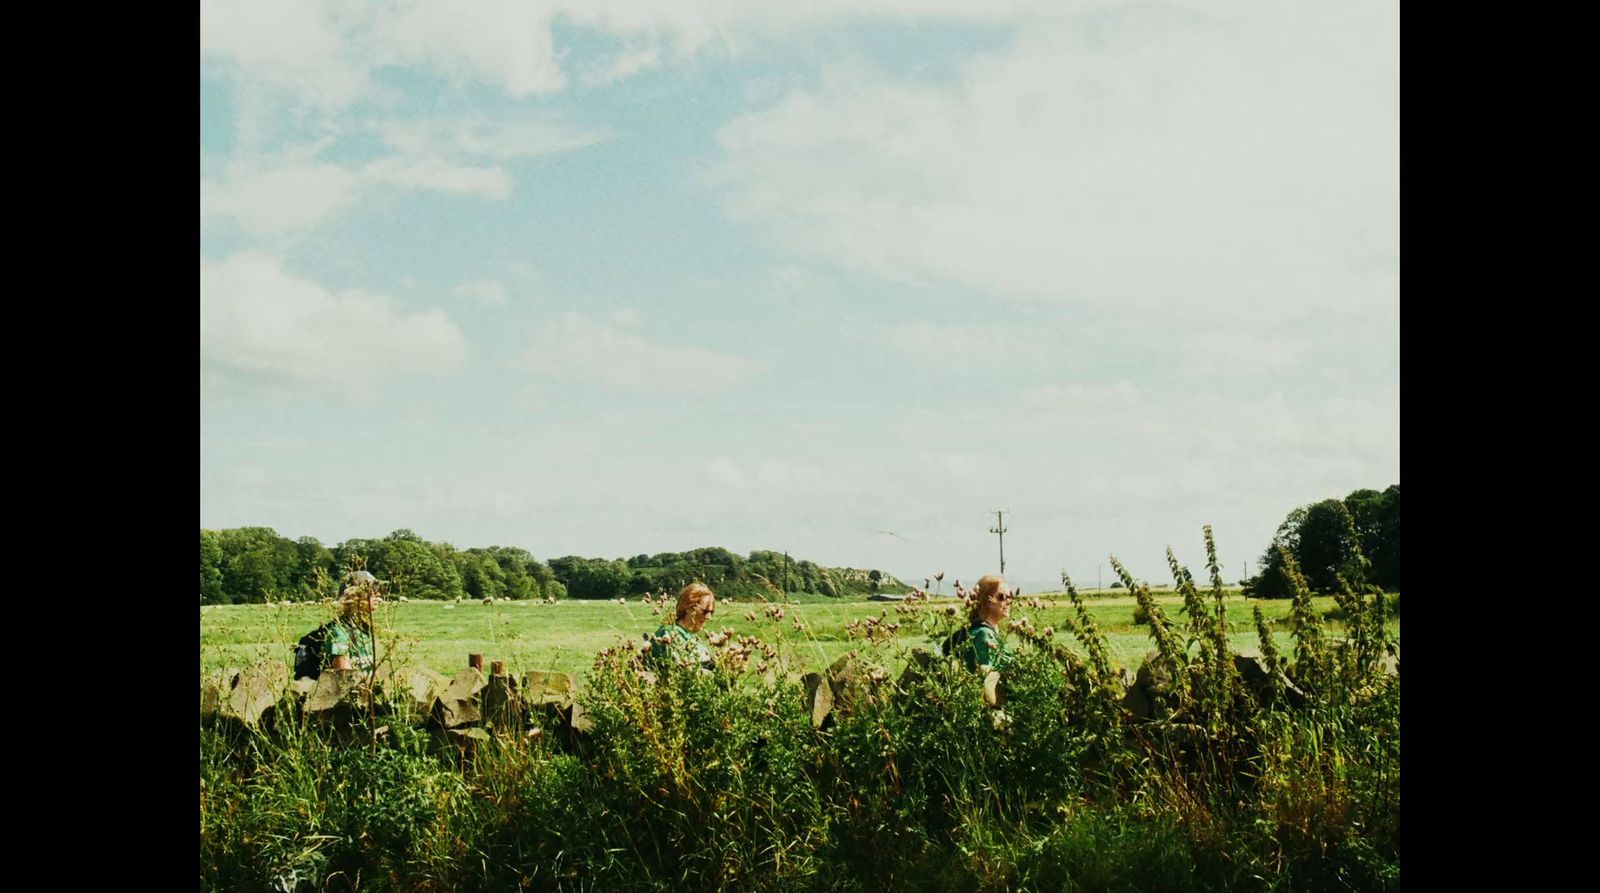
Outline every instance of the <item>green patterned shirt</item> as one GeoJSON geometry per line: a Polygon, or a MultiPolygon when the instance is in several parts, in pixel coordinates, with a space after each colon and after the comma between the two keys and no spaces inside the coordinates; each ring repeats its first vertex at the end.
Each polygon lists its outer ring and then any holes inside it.
{"type": "Polygon", "coordinates": [[[660,626],[651,638],[650,653],[653,660],[664,667],[672,660],[682,660],[707,666],[711,665],[711,657],[704,644],[693,634],[675,623],[660,626]]]}
{"type": "Polygon", "coordinates": [[[373,663],[374,651],[371,630],[339,621],[330,626],[324,645],[324,666],[332,666],[332,658],[342,655],[348,656],[352,667],[363,670],[370,669],[373,663]]]}
{"type": "Polygon", "coordinates": [[[981,624],[969,630],[968,638],[970,647],[969,664],[972,668],[987,667],[997,670],[1002,670],[1009,667],[1012,657],[996,629],[986,624],[981,624]]]}

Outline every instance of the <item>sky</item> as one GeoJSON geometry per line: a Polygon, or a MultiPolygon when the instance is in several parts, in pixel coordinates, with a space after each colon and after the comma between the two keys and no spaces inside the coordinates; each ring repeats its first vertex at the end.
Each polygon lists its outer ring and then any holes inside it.
{"type": "Polygon", "coordinates": [[[200,3],[200,527],[262,526],[331,543],[403,529],[459,546],[520,545],[537,555],[622,557],[706,546],[784,550],[822,564],[971,578],[998,570],[995,510],[1005,510],[1005,572],[1016,581],[1111,582],[1110,554],[1144,580],[1167,582],[1166,548],[1204,579],[1203,524],[1213,526],[1225,578],[1242,576],[1293,507],[1399,482],[1399,24],[1394,2],[1170,2],[607,0],[200,3]]]}

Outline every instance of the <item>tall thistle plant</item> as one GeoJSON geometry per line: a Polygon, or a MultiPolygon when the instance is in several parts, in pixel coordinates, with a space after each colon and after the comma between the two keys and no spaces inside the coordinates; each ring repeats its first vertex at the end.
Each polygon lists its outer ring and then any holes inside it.
{"type": "Polygon", "coordinates": [[[1203,532],[1213,600],[1213,609],[1205,630],[1210,638],[1210,649],[1216,660],[1215,668],[1207,673],[1212,687],[1210,693],[1212,701],[1219,710],[1242,694],[1242,685],[1228,646],[1228,624],[1226,614],[1225,593],[1211,525],[1204,525],[1203,532]]]}
{"type": "Polygon", "coordinates": [[[1118,674],[1112,665],[1105,639],[1067,573],[1062,572],[1061,579],[1069,599],[1074,607],[1075,615],[1064,619],[1071,633],[1082,645],[1088,658],[1088,664],[1099,685],[1109,688],[1111,682],[1118,681],[1118,674]]]}
{"type": "Polygon", "coordinates": [[[1329,666],[1328,656],[1322,634],[1322,625],[1313,608],[1311,590],[1292,553],[1280,546],[1278,552],[1282,563],[1282,571],[1292,594],[1291,612],[1295,642],[1295,656],[1290,673],[1296,684],[1321,691],[1326,688],[1329,666]]]}
{"type": "Polygon", "coordinates": [[[1102,729],[1108,736],[1120,730],[1123,717],[1121,706],[1123,687],[1121,676],[1112,663],[1106,641],[1069,576],[1064,571],[1060,577],[1069,599],[1074,607],[1074,614],[1063,618],[1072,635],[1081,643],[1087,656],[1086,667],[1091,683],[1089,690],[1094,714],[1100,718],[1102,729]]]}
{"type": "Polygon", "coordinates": [[[1283,683],[1284,664],[1273,638],[1271,631],[1260,607],[1253,605],[1253,617],[1266,670],[1273,703],[1281,703],[1284,694],[1283,683]]]}
{"type": "Polygon", "coordinates": [[[1192,574],[1178,562],[1172,548],[1168,546],[1166,550],[1166,557],[1176,590],[1183,596],[1184,604],[1183,610],[1186,616],[1189,633],[1185,651],[1199,642],[1201,647],[1202,662],[1206,662],[1205,650],[1208,646],[1209,640],[1207,633],[1207,613],[1204,603],[1195,586],[1192,574]]]}
{"type": "Polygon", "coordinates": [[[1123,582],[1134,594],[1139,607],[1143,610],[1149,621],[1151,637],[1155,642],[1160,661],[1170,675],[1172,682],[1172,690],[1178,698],[1181,710],[1189,701],[1186,654],[1183,646],[1173,633],[1163,613],[1154,600],[1147,585],[1136,583],[1130,574],[1114,555],[1108,558],[1114,570],[1123,582]]]}

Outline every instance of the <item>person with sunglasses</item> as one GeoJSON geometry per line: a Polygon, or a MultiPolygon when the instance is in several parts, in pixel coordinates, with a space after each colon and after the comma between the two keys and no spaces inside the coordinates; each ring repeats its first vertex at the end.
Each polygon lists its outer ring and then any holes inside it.
{"type": "Polygon", "coordinates": [[[716,599],[712,590],[703,583],[695,582],[683,587],[678,596],[674,622],[660,626],[652,636],[648,636],[650,657],[653,663],[664,669],[675,663],[697,664],[708,669],[714,668],[714,664],[705,644],[697,636],[715,611],[716,599]]]}
{"type": "Polygon", "coordinates": [[[999,631],[1000,625],[1010,615],[1014,593],[1004,585],[1003,577],[988,574],[979,580],[974,591],[972,608],[968,620],[968,633],[963,655],[969,668],[982,671],[1003,670],[1010,667],[1012,656],[999,631]]]}

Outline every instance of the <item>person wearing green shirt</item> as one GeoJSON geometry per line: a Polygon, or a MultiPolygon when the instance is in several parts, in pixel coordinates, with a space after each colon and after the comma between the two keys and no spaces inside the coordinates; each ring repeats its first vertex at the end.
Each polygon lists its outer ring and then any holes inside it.
{"type": "Polygon", "coordinates": [[[990,575],[980,579],[975,590],[964,657],[970,669],[981,669],[985,671],[1007,669],[1011,664],[1012,656],[999,631],[999,626],[1010,614],[1013,596],[1000,576],[990,575]]]}
{"type": "Polygon", "coordinates": [[[715,596],[711,589],[703,583],[695,582],[686,586],[681,590],[677,600],[674,623],[661,625],[650,639],[650,658],[657,666],[665,667],[673,663],[697,664],[708,669],[715,667],[709,652],[697,635],[715,611],[715,596]]]}
{"type": "Polygon", "coordinates": [[[324,644],[324,665],[333,669],[371,669],[374,657],[372,629],[372,614],[377,604],[381,603],[380,589],[382,582],[369,572],[363,570],[352,572],[346,576],[341,587],[341,615],[338,621],[330,626],[324,644]]]}

